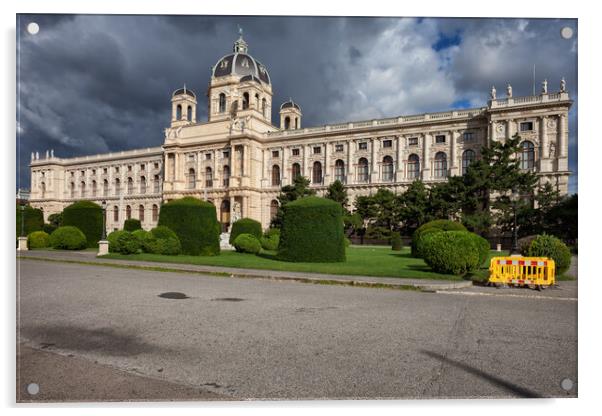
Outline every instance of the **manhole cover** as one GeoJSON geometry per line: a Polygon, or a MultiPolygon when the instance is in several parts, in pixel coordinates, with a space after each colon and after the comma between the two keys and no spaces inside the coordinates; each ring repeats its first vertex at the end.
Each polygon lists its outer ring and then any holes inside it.
{"type": "Polygon", "coordinates": [[[244,301],[245,299],[233,297],[226,297],[222,298],[215,298],[210,300],[215,301],[222,301],[233,302],[237,302],[244,301]]]}
{"type": "Polygon", "coordinates": [[[159,295],[158,296],[162,298],[171,299],[186,299],[190,298],[185,294],[180,292],[166,292],[159,295]]]}

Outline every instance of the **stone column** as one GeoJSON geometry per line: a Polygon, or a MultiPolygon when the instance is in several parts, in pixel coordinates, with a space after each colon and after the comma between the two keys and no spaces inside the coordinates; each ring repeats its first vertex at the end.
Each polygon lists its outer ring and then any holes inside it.
{"type": "Polygon", "coordinates": [[[244,145],[246,146],[243,146],[243,176],[249,176],[251,173],[251,147],[248,145],[244,145]]]}
{"type": "Polygon", "coordinates": [[[558,137],[557,144],[558,150],[557,148],[557,153],[559,157],[567,157],[568,143],[566,132],[567,128],[566,118],[567,118],[566,114],[561,114],[558,120],[557,133],[558,137]]]}
{"type": "Polygon", "coordinates": [[[281,185],[283,186],[288,184],[290,182],[288,181],[289,175],[289,170],[288,153],[290,150],[287,146],[283,146],[282,149],[282,157],[281,178],[281,185]]]}
{"type": "Polygon", "coordinates": [[[303,170],[302,175],[311,180],[311,178],[309,174],[309,170],[308,166],[309,158],[310,145],[306,145],[304,146],[303,147],[303,170]]]}
{"type": "Polygon", "coordinates": [[[264,149],[262,151],[262,179],[266,184],[268,179],[267,155],[269,151],[270,150],[264,149]]]}
{"type": "Polygon", "coordinates": [[[506,138],[508,139],[513,137],[514,133],[514,120],[510,119],[511,120],[507,120],[506,133],[506,138]]]}
{"type": "Polygon", "coordinates": [[[549,148],[547,134],[547,124],[546,126],[547,119],[546,115],[540,118],[540,149],[541,159],[545,159],[549,158],[549,148]]]}
{"type": "Polygon", "coordinates": [[[323,180],[323,184],[328,185],[330,182],[330,177],[329,179],[330,174],[329,163],[329,143],[325,141],[324,148],[324,159],[323,180]]]}
{"type": "Polygon", "coordinates": [[[422,178],[423,182],[431,179],[430,172],[430,147],[431,135],[427,133],[428,134],[423,134],[423,143],[422,178]]]}
{"type": "Polygon", "coordinates": [[[213,187],[220,187],[222,186],[221,181],[221,176],[219,171],[218,170],[217,156],[217,152],[215,149],[211,151],[212,157],[213,181],[213,187]]]}
{"type": "Polygon", "coordinates": [[[355,143],[352,139],[347,142],[347,183],[348,184],[356,183],[354,181],[354,168],[353,170],[354,162],[354,157],[355,143]]]}
{"type": "Polygon", "coordinates": [[[458,175],[457,152],[457,139],[460,134],[456,131],[451,131],[450,134],[450,176],[458,175]]]}

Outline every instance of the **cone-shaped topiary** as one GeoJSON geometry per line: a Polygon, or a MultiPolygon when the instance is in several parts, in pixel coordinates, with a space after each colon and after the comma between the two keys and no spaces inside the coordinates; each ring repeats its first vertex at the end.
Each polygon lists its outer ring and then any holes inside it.
{"type": "Polygon", "coordinates": [[[182,254],[211,256],[220,254],[219,238],[220,228],[217,220],[216,209],[213,204],[191,197],[185,197],[185,198],[173,200],[161,206],[158,225],[162,226],[166,226],[176,233],[180,241],[182,249],[182,254]]]}
{"type": "Polygon", "coordinates": [[[63,217],[62,224],[65,226],[72,226],[76,227],[86,235],[87,247],[96,247],[102,235],[103,217],[102,208],[97,204],[93,202],[84,200],[73,203],[63,210],[63,217]]]}
{"type": "Polygon", "coordinates": [[[16,210],[16,235],[17,237],[21,235],[21,223],[22,219],[21,217],[23,214],[23,223],[24,237],[35,231],[39,231],[43,229],[44,223],[43,214],[42,210],[34,208],[28,205],[26,205],[23,209],[17,205],[16,210]]]}
{"type": "Polygon", "coordinates": [[[233,223],[230,235],[229,242],[232,245],[237,237],[242,234],[250,234],[256,237],[257,240],[260,240],[262,236],[262,230],[261,223],[257,221],[250,218],[242,218],[233,223]]]}
{"type": "Polygon", "coordinates": [[[140,220],[131,218],[125,220],[123,230],[132,232],[137,230],[142,229],[140,220]]]}
{"type": "Polygon", "coordinates": [[[341,262],[346,261],[342,213],[342,208],[339,203],[325,198],[310,196],[283,205],[283,216],[280,240],[278,251],[278,258],[288,261],[301,262],[341,262]]]}

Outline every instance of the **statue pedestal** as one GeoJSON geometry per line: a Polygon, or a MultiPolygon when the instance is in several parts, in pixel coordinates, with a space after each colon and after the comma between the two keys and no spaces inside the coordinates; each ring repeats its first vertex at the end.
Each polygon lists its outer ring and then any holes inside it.
{"type": "Polygon", "coordinates": [[[501,252],[501,244],[498,243],[496,246],[496,250],[497,252],[501,252]]]}
{"type": "Polygon", "coordinates": [[[109,242],[106,240],[100,240],[98,243],[98,252],[97,257],[105,255],[109,253],[109,242]]]}
{"type": "Polygon", "coordinates": [[[17,250],[20,251],[28,251],[27,241],[27,237],[18,237],[18,246],[17,250]]]}

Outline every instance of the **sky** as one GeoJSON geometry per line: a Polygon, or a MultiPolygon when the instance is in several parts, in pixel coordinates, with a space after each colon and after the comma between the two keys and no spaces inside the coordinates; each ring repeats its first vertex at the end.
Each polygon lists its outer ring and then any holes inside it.
{"type": "Polygon", "coordinates": [[[42,155],[50,148],[60,158],[156,146],[162,145],[171,116],[170,93],[184,85],[198,93],[197,119],[207,121],[206,93],[213,65],[231,50],[240,26],[249,45],[249,53],[267,67],[273,86],[273,122],[277,125],[279,104],[290,98],[302,106],[304,127],[333,123],[486,106],[492,84],[496,86],[498,97],[504,97],[506,83],[512,84],[514,96],[531,95],[533,87],[533,64],[535,68],[535,91],[539,92],[542,80],[547,79],[550,93],[558,90],[561,77],[565,77],[570,96],[575,101],[569,115],[569,167],[573,173],[569,183],[569,192],[577,192],[577,19],[384,18],[233,16],[37,15],[17,14],[17,188],[30,188],[29,165],[31,151],[38,151],[42,155]],[[25,29],[29,22],[37,22],[40,29],[34,36],[25,29]],[[573,28],[573,36],[567,40],[559,34],[564,27],[573,28]]]}

